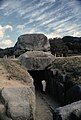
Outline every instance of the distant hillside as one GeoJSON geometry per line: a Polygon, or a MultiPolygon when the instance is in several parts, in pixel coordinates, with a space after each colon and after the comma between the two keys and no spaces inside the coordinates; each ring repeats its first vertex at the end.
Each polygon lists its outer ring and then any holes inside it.
{"type": "Polygon", "coordinates": [[[57,54],[57,56],[61,55],[62,54],[65,56],[67,56],[68,51],[68,47],[63,41],[61,38],[52,38],[54,39],[49,39],[50,45],[50,50],[53,55],[56,54],[57,54]]]}
{"type": "Polygon", "coordinates": [[[63,42],[67,45],[69,50],[71,50],[71,54],[72,53],[76,54],[81,53],[81,37],[74,37],[70,36],[66,36],[62,38],[63,42]]]}
{"type": "Polygon", "coordinates": [[[69,54],[73,54],[71,55],[76,54],[80,54],[81,52],[81,37],[74,37],[70,36],[66,36],[62,38],[57,38],[49,39],[50,43],[50,47],[51,45],[50,49],[53,55],[54,54],[56,53],[58,56],[60,53],[60,56],[63,52],[64,56],[67,56],[69,54]]]}
{"type": "Polygon", "coordinates": [[[62,38],[63,42],[66,43],[70,42],[71,43],[81,43],[81,37],[74,37],[70,36],[66,36],[62,38]]]}
{"type": "Polygon", "coordinates": [[[11,48],[0,49],[0,58],[4,57],[5,55],[10,56],[14,55],[13,54],[13,47],[9,47],[11,48]]]}

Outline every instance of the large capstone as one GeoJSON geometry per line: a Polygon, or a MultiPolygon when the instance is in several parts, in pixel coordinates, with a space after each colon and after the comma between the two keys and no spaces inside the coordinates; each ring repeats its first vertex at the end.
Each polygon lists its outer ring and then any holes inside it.
{"type": "Polygon", "coordinates": [[[14,53],[15,55],[19,55],[27,51],[37,50],[38,51],[48,51],[50,47],[49,40],[47,38],[44,34],[24,34],[26,35],[21,35],[18,39],[18,40],[14,47],[14,53]]]}
{"type": "Polygon", "coordinates": [[[19,60],[21,61],[22,65],[24,65],[27,69],[28,70],[43,70],[50,64],[51,64],[54,59],[54,57],[51,53],[47,52],[39,51],[29,51],[19,56],[19,60]]]}

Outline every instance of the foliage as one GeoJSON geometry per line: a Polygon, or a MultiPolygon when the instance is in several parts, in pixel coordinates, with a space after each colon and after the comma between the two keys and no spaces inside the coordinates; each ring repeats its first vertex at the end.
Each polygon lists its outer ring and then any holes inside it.
{"type": "Polygon", "coordinates": [[[3,58],[6,54],[8,56],[12,56],[13,54],[13,47],[9,47],[11,48],[0,49],[0,58],[3,58]]]}
{"type": "Polygon", "coordinates": [[[55,38],[53,39],[49,39],[50,43],[50,49],[52,53],[53,54],[57,54],[57,56],[60,55],[61,57],[62,53],[65,57],[66,56],[68,52],[68,48],[63,42],[61,38],[55,38]]]}

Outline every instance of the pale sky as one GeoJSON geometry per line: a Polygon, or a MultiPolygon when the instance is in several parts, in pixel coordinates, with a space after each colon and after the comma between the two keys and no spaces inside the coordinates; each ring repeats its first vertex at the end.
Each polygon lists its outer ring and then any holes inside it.
{"type": "Polygon", "coordinates": [[[34,33],[43,33],[49,38],[58,37],[62,37],[67,35],[76,36],[81,36],[81,0],[0,0],[0,48],[2,48],[14,46],[14,45],[16,42],[18,37],[23,34],[34,33]]]}

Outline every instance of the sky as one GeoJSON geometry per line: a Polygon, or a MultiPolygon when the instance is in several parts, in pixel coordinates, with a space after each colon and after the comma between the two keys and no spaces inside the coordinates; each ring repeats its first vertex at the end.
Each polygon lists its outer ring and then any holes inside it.
{"type": "Polygon", "coordinates": [[[45,34],[48,38],[61,37],[70,35],[72,36],[76,36],[80,37],[81,35],[81,0],[0,0],[0,48],[4,48],[14,46],[19,36],[23,34],[41,33],[45,34]]]}

